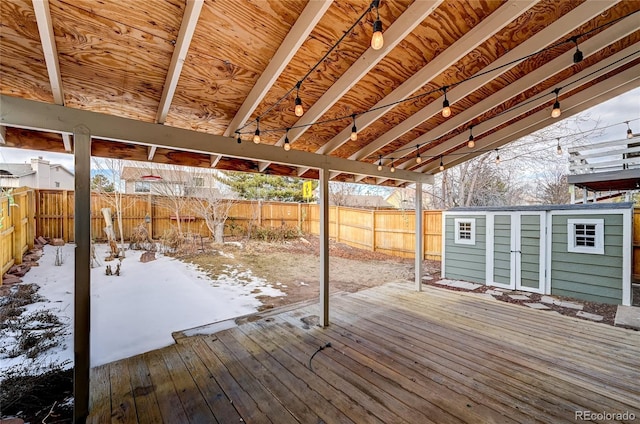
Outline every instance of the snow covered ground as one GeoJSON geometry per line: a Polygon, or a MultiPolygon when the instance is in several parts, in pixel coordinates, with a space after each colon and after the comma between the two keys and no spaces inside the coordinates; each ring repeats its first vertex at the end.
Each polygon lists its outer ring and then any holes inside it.
{"type": "MultiPolygon", "coordinates": [[[[142,251],[126,251],[126,257],[122,262],[120,276],[106,276],[104,267],[109,263],[115,270],[116,260],[91,269],[91,367],[96,366],[169,345],[174,343],[170,333],[255,312],[261,304],[255,297],[261,295],[283,297],[284,293],[247,271],[242,272],[232,269],[213,280],[191,265],[157,253],[157,260],[145,263],[139,261],[142,251]]],[[[50,351],[44,361],[73,361],[73,336],[74,245],[69,244],[62,247],[63,266],[54,266],[56,247],[46,245],[38,267],[32,267],[23,279],[23,283],[34,283],[40,286],[39,294],[47,300],[27,306],[27,312],[43,309],[53,309],[63,322],[69,322],[68,331],[60,346],[50,351]]],[[[0,357],[0,372],[17,364],[27,365],[29,360],[23,356],[15,358],[0,357]]],[[[108,247],[98,245],[96,249],[97,257],[104,258],[108,247]]]]}

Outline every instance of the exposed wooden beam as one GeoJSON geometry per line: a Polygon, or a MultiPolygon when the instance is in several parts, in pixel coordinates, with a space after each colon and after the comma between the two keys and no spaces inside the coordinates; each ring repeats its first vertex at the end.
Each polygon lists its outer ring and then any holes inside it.
{"type": "Polygon", "coordinates": [[[222,157],[221,155],[211,155],[210,160],[211,158],[211,168],[215,168],[219,162],[222,157]]]}
{"type": "Polygon", "coordinates": [[[157,146],[153,145],[152,146],[148,146],[147,149],[148,153],[147,154],[147,159],[150,161],[152,161],[156,152],[157,148],[157,146]]]}
{"type": "Polygon", "coordinates": [[[71,136],[68,134],[63,132],[62,137],[64,149],[67,152],[72,152],[73,150],[72,142],[71,140],[71,136]]]}
{"type": "MultiPolygon", "coordinates": [[[[398,87],[373,106],[372,109],[381,108],[377,110],[358,117],[358,129],[361,130],[367,127],[391,110],[394,106],[383,107],[387,105],[392,104],[408,97],[423,86],[435,76],[440,74],[512,21],[518,16],[531,7],[540,0],[529,0],[523,1],[511,2],[501,7],[459,39],[454,45],[445,50],[398,87]]],[[[336,150],[350,139],[351,125],[349,125],[327,143],[317,150],[317,153],[328,154],[336,150]]]]}
{"type": "MultiPolygon", "coordinates": [[[[547,27],[505,54],[489,65],[490,69],[501,68],[494,72],[487,73],[462,83],[447,91],[448,100],[453,104],[482,87],[496,77],[508,71],[519,64],[518,59],[540,50],[556,42],[563,35],[578,27],[603,11],[611,7],[611,3],[602,2],[584,4],[575,8],[547,27]]],[[[362,160],[437,114],[441,112],[442,107],[441,102],[434,101],[393,128],[359,151],[349,157],[351,159],[362,160]]],[[[486,69],[481,69],[479,73],[486,72],[486,69]]],[[[417,140],[411,143],[416,145],[417,140]]]]}
{"type": "Polygon", "coordinates": [[[166,77],[156,117],[156,123],[164,124],[178,84],[180,76],[191,42],[204,1],[205,0],[187,0],[181,25],[175,45],[175,47],[166,77]]]}
{"type": "MultiPolygon", "coordinates": [[[[640,65],[637,65],[569,97],[562,98],[561,106],[563,111],[561,118],[564,119],[636,88],[640,86],[640,65]]],[[[550,117],[550,107],[539,111],[477,141],[476,146],[478,150],[494,149],[516,140],[555,123],[555,119],[550,117]]],[[[459,156],[445,164],[449,167],[454,166],[484,153],[475,151],[465,155],[459,156]]],[[[439,164],[434,161],[418,169],[421,171],[430,173],[437,172],[439,164]]],[[[458,144],[465,141],[460,137],[458,144]]]]}
{"type": "Polygon", "coordinates": [[[258,79],[224,133],[225,136],[229,136],[246,121],[247,121],[293,57],[315,27],[324,14],[331,5],[334,0],[317,0],[309,2],[292,27],[276,52],[270,60],[269,64],[258,79]]]}
{"type": "Polygon", "coordinates": [[[54,34],[51,17],[49,4],[48,0],[32,0],[33,6],[46,64],[48,75],[55,104],[64,105],[64,99],[62,83],[54,34]]]}
{"type": "Polygon", "coordinates": [[[271,162],[295,166],[304,166],[309,168],[335,170],[345,173],[383,177],[390,179],[431,184],[433,180],[432,176],[404,170],[399,170],[392,174],[387,170],[378,171],[376,165],[296,150],[286,151],[279,147],[263,144],[245,143],[239,144],[232,138],[119,117],[13,97],[0,94],[0,125],[59,133],[72,132],[76,125],[83,124],[90,128],[93,137],[108,140],[149,146],[154,145],[183,151],[210,154],[218,154],[228,157],[271,162]]]}

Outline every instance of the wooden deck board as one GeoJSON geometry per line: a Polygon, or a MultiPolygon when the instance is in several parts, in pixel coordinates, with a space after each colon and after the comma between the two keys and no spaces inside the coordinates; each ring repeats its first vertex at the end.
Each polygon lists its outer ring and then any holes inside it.
{"type": "Polygon", "coordinates": [[[427,287],[421,294],[411,290],[411,284],[393,283],[356,293],[331,297],[331,325],[325,329],[308,325],[308,318],[317,314],[317,305],[304,306],[229,329],[210,336],[190,337],[173,346],[92,369],[90,422],[199,422],[304,423],[501,422],[574,422],[576,410],[640,413],[640,333],[533,310],[520,306],[484,300],[467,294],[427,287]],[[315,355],[310,370],[308,363],[316,348],[329,342],[333,345],[315,355]]]}

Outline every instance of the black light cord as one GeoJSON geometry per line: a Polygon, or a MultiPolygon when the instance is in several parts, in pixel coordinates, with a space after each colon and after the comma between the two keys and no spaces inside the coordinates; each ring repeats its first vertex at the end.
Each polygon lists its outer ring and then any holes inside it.
{"type": "Polygon", "coordinates": [[[311,371],[313,371],[312,365],[312,361],[313,359],[316,355],[318,353],[326,348],[331,347],[331,343],[329,342],[324,345],[320,346],[312,355],[309,360],[308,366],[311,371]]]}

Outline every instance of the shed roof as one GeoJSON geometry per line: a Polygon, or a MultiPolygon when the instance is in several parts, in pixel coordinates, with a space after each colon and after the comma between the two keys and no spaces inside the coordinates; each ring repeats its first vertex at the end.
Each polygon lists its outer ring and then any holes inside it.
{"type": "Polygon", "coordinates": [[[618,209],[633,209],[635,203],[631,202],[622,202],[620,203],[598,203],[576,204],[544,205],[531,205],[513,206],[491,207],[460,207],[449,209],[450,212],[475,212],[486,211],[490,212],[499,211],[543,211],[566,210],[595,210],[618,209]]]}

